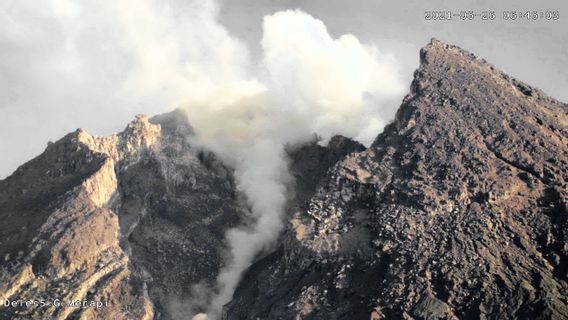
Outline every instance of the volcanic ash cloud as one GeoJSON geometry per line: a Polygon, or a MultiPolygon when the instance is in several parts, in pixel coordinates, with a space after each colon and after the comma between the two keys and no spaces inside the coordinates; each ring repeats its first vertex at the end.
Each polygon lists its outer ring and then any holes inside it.
{"type": "Polygon", "coordinates": [[[286,145],[301,143],[310,139],[316,132],[325,141],[335,134],[341,134],[370,143],[388,120],[383,115],[389,103],[401,98],[403,86],[397,74],[396,61],[392,56],[383,54],[375,47],[362,44],[353,35],[344,35],[337,39],[331,37],[322,22],[301,11],[283,11],[264,17],[262,45],[264,58],[256,70],[261,70],[255,79],[260,84],[259,91],[252,95],[242,97],[229,104],[213,106],[207,103],[200,108],[189,105],[188,114],[196,129],[199,143],[219,155],[235,169],[238,188],[245,194],[255,220],[252,224],[228,231],[226,237],[230,251],[225,266],[217,279],[216,292],[207,311],[208,319],[218,319],[223,304],[229,302],[244,270],[250,265],[257,254],[273,245],[281,230],[287,190],[290,180],[284,149],[286,145]]]}

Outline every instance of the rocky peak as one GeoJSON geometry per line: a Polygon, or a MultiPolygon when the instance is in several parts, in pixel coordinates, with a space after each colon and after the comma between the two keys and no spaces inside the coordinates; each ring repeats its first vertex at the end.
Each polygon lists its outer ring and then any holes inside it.
{"type": "Polygon", "coordinates": [[[127,125],[124,131],[105,137],[100,137],[91,135],[82,129],[78,129],[75,133],[74,140],[95,152],[105,154],[115,161],[120,161],[126,157],[130,157],[142,150],[148,149],[158,141],[161,133],[161,129],[159,124],[154,124],[150,123],[149,118],[145,115],[137,115],[135,119],[127,125]]]}
{"type": "Polygon", "coordinates": [[[568,106],[511,77],[472,54],[434,39],[421,52],[421,64],[415,75],[410,92],[405,98],[393,122],[376,139],[371,148],[349,154],[332,167],[318,185],[306,208],[293,216],[282,247],[251,267],[226,310],[227,319],[285,318],[334,319],[454,319],[471,318],[502,319],[526,318],[537,319],[563,319],[568,317],[567,285],[568,229],[566,202],[568,171],[568,106]]]}
{"type": "Polygon", "coordinates": [[[159,138],[161,129],[159,124],[152,124],[146,115],[137,115],[135,120],[128,124],[125,130],[120,135],[124,141],[121,144],[122,149],[127,152],[131,152],[141,147],[148,148],[157,142],[158,138],[159,138]]]}
{"type": "Polygon", "coordinates": [[[91,309],[49,306],[0,308],[0,318],[22,319],[35,318],[122,318],[151,319],[156,315],[169,320],[177,310],[170,304],[172,295],[182,298],[191,294],[191,283],[212,283],[220,266],[224,245],[222,241],[225,230],[239,222],[240,209],[229,171],[212,156],[205,157],[189,145],[190,125],[179,111],[151,119],[140,114],[122,132],[104,137],[94,136],[80,129],[49,145],[44,153],[21,167],[12,176],[0,181],[0,214],[4,222],[0,228],[0,253],[3,261],[0,267],[0,297],[14,299],[18,297],[71,299],[88,299],[108,302],[109,308],[91,309]],[[186,261],[204,261],[200,255],[208,255],[208,262],[191,265],[186,261]]]}

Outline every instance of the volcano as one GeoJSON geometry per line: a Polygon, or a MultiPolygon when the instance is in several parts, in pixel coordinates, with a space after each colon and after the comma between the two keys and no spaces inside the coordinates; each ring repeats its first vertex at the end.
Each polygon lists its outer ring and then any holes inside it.
{"type": "MultiPolygon", "coordinates": [[[[472,54],[434,39],[420,51],[420,63],[409,91],[393,120],[368,148],[346,137],[334,136],[325,147],[314,142],[288,148],[290,171],[295,180],[287,208],[286,229],[275,248],[262,254],[248,269],[229,303],[223,307],[223,319],[568,319],[568,105],[508,75],[472,54]]],[[[192,145],[191,120],[180,110],[150,118],[140,114],[120,133],[104,137],[94,136],[80,129],[47,146],[43,153],[20,167],[0,183],[0,315],[2,319],[185,319],[202,310],[206,299],[196,288],[213,286],[224,262],[225,232],[251,218],[234,180],[233,169],[212,153],[192,145]]]]}

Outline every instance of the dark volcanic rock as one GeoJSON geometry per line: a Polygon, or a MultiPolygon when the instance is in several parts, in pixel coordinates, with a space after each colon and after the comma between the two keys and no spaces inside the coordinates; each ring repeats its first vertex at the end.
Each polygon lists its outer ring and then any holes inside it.
{"type": "Polygon", "coordinates": [[[224,312],[227,319],[568,319],[567,280],[568,231],[566,202],[568,191],[568,106],[548,97],[539,91],[506,75],[473,55],[455,47],[434,40],[421,51],[421,65],[396,117],[368,150],[353,153],[337,163],[320,183],[306,210],[297,212],[291,220],[282,247],[250,268],[224,312]]]}
{"type": "Polygon", "coordinates": [[[288,153],[290,160],[290,172],[294,180],[294,185],[292,189],[294,194],[290,197],[291,199],[290,207],[295,207],[303,205],[305,201],[309,200],[315,191],[318,183],[324,178],[328,170],[344,157],[348,154],[359,151],[363,151],[366,148],[361,144],[351,139],[336,134],[328,143],[327,146],[319,145],[317,139],[309,143],[291,148],[288,153]]]}

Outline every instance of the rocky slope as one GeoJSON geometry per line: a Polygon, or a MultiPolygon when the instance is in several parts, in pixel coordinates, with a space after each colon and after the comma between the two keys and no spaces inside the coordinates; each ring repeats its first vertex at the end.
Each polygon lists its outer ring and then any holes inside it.
{"type": "MultiPolygon", "coordinates": [[[[81,129],[48,146],[44,153],[22,166],[7,179],[0,181],[0,255],[0,299],[19,302],[35,300],[37,305],[0,307],[0,319],[183,319],[191,310],[200,308],[196,286],[212,286],[221,266],[225,245],[223,241],[226,230],[237,225],[248,210],[235,188],[231,170],[218,161],[215,156],[192,147],[190,140],[193,133],[184,114],[176,111],[149,119],[140,115],[121,133],[107,137],[95,137],[81,129]],[[54,299],[65,306],[68,299],[107,302],[103,308],[60,307],[54,304],[54,299]]],[[[349,139],[336,137],[327,148],[313,143],[290,150],[293,173],[299,177],[297,187],[307,196],[316,186],[311,180],[320,178],[341,156],[362,147],[349,139]]]]}
{"type": "Polygon", "coordinates": [[[568,230],[566,202],[568,198],[568,106],[548,97],[540,91],[510,77],[473,55],[458,48],[434,40],[420,52],[421,63],[411,87],[394,120],[367,150],[353,153],[336,164],[320,182],[314,195],[294,214],[281,246],[273,253],[252,266],[224,311],[226,319],[568,319],[568,230]]]}
{"type": "Polygon", "coordinates": [[[161,316],[167,318],[179,298],[188,294],[192,283],[213,281],[221,262],[222,243],[225,230],[237,223],[242,212],[232,182],[231,173],[213,157],[192,149],[186,140],[192,129],[174,113],[151,119],[139,115],[122,133],[108,137],[94,137],[80,130],[49,146],[42,155],[23,166],[1,183],[2,199],[0,206],[3,220],[8,222],[0,228],[2,243],[2,298],[52,299],[56,297],[63,301],[67,298],[106,301],[110,307],[95,309],[42,307],[1,309],[2,318],[67,318],[148,319],[161,316]]]}

